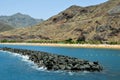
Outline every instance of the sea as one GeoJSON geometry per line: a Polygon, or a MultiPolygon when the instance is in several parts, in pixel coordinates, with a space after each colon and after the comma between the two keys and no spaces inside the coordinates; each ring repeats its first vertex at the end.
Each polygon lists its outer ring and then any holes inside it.
{"type": "Polygon", "coordinates": [[[102,49],[80,48],[56,47],[38,46],[34,46],[10,45],[0,45],[0,47],[8,47],[13,48],[24,49],[40,51],[48,52],[53,54],[57,54],[69,56],[78,58],[91,61],[98,61],[103,67],[104,68],[103,71],[99,72],[85,72],[87,71],[81,72],[74,72],[56,71],[48,71],[45,69],[41,67],[39,69],[33,62],[29,61],[27,56],[17,55],[13,53],[4,51],[0,51],[0,80],[120,80],[120,50],[116,49],[102,49]]]}

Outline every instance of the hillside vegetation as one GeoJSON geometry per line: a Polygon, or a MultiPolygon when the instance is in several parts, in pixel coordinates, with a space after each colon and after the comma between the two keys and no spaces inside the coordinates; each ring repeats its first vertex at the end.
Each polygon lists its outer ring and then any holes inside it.
{"type": "Polygon", "coordinates": [[[74,5],[70,7],[56,15],[51,17],[47,20],[35,26],[26,28],[18,29],[1,33],[0,35],[0,39],[15,40],[31,41],[48,40],[59,41],[63,41],[70,40],[80,42],[84,41],[85,42],[95,41],[104,42],[119,42],[120,40],[120,0],[110,0],[108,1],[94,6],[82,7],[74,5]]]}

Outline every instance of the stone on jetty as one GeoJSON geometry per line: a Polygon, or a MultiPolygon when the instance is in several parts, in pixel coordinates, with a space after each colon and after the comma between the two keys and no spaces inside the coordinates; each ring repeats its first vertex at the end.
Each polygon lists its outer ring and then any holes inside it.
{"type": "Polygon", "coordinates": [[[86,60],[78,59],[79,58],[70,57],[62,55],[53,54],[45,52],[38,51],[34,51],[30,50],[20,49],[8,48],[4,47],[6,48],[1,48],[0,50],[12,52],[17,54],[26,55],[30,58],[28,59],[34,62],[34,63],[38,65],[38,67],[44,67],[48,70],[52,70],[56,71],[56,70],[71,71],[88,71],[92,72],[97,71],[102,71],[103,68],[102,67],[98,62],[90,62],[86,60]]]}

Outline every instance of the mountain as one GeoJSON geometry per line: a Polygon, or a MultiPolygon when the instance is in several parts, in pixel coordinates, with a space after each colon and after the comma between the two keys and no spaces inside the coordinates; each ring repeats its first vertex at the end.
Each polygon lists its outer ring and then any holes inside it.
{"type": "Polygon", "coordinates": [[[43,21],[42,19],[35,19],[31,17],[28,15],[23,14],[19,13],[16,13],[16,14],[9,16],[0,16],[0,21],[1,21],[7,24],[16,28],[25,27],[32,26],[37,24],[43,21]]]}
{"type": "Polygon", "coordinates": [[[2,22],[0,22],[0,32],[6,31],[14,29],[14,28],[9,25],[2,22]]]}
{"type": "Polygon", "coordinates": [[[1,33],[1,39],[5,39],[28,40],[56,40],[58,41],[71,39],[75,41],[94,41],[109,42],[119,42],[120,40],[120,0],[109,0],[107,2],[92,6],[84,7],[74,5],[70,7],[56,15],[51,17],[47,20],[35,26],[22,29],[18,29],[1,33]]]}

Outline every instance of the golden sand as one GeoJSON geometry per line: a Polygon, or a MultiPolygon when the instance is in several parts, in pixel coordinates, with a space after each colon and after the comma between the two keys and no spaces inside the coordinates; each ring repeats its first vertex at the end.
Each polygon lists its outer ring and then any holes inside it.
{"type": "Polygon", "coordinates": [[[0,44],[9,45],[22,45],[35,46],[48,46],[61,47],[70,47],[83,48],[102,48],[115,49],[120,49],[120,45],[115,45],[101,44],[65,44],[51,43],[0,43],[0,44]]]}

